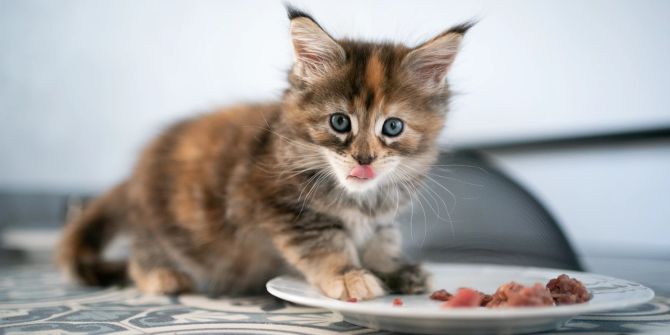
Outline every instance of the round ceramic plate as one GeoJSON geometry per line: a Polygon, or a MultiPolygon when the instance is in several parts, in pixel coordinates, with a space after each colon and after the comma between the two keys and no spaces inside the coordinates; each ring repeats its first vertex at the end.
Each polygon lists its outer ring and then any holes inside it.
{"type": "Polygon", "coordinates": [[[654,297],[654,292],[650,289],[634,282],[588,273],[540,268],[508,266],[464,264],[426,264],[426,269],[433,274],[433,288],[454,292],[461,287],[470,287],[486,293],[493,293],[501,284],[513,281],[528,285],[538,282],[543,284],[563,273],[582,281],[592,294],[592,300],[583,304],[533,308],[501,308],[497,309],[477,308],[472,309],[462,308],[448,309],[441,307],[441,302],[429,299],[428,295],[390,295],[372,300],[353,303],[340,301],[326,297],[301,279],[285,276],[274,278],[266,284],[267,290],[276,297],[298,304],[328,309],[343,315],[345,321],[362,326],[371,328],[409,333],[440,334],[444,333],[455,334],[525,333],[556,329],[574,316],[624,308],[648,302],[654,297]],[[392,301],[399,297],[403,302],[403,306],[393,306],[392,301]]]}

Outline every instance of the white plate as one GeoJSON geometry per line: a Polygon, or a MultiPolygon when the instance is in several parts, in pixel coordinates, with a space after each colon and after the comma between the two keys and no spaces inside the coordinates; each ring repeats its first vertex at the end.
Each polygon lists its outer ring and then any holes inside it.
{"type": "Polygon", "coordinates": [[[460,287],[470,287],[488,293],[493,293],[500,284],[513,281],[528,285],[538,282],[545,283],[563,273],[582,281],[594,297],[588,302],[583,304],[536,308],[462,309],[446,309],[441,307],[441,302],[430,300],[427,295],[391,295],[372,300],[353,303],[340,301],[326,297],[301,279],[284,276],[272,279],[266,285],[268,292],[277,297],[298,304],[328,309],[343,315],[345,321],[362,326],[371,328],[409,333],[443,334],[486,334],[495,333],[500,334],[525,333],[556,329],[573,317],[582,314],[600,312],[629,307],[650,301],[654,296],[654,292],[650,289],[634,282],[594,274],[553,269],[507,266],[460,264],[425,264],[426,268],[433,274],[433,288],[438,289],[443,288],[451,292],[460,287]],[[403,307],[392,306],[392,300],[399,296],[403,301],[403,307]]]}

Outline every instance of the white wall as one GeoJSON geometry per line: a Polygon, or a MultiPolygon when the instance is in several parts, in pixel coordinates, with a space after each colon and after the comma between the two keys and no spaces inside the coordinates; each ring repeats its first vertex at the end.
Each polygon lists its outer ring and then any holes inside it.
{"type": "Polygon", "coordinates": [[[452,137],[456,142],[467,143],[569,135],[617,130],[627,130],[670,125],[670,97],[667,93],[670,82],[670,39],[664,36],[670,29],[670,1],[503,1],[485,3],[481,25],[469,38],[452,79],[464,94],[455,102],[452,123],[448,124],[452,137]]]}
{"type": "Polygon", "coordinates": [[[258,3],[235,8],[222,1],[193,2],[189,1],[28,1],[0,1],[0,148],[0,186],[45,189],[98,190],[117,181],[127,174],[140,147],[160,129],[176,119],[207,110],[214,106],[246,99],[265,99],[275,97],[283,86],[283,71],[291,60],[286,38],[286,22],[281,5],[267,2],[262,6],[258,3]]]}

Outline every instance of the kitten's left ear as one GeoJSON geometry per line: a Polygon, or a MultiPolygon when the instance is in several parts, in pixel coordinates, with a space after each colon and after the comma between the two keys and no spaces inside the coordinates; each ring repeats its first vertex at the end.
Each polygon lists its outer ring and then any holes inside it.
{"type": "Polygon", "coordinates": [[[313,81],[323,77],[326,73],[340,65],[345,61],[346,55],[344,49],[327,33],[322,28],[311,16],[301,11],[289,6],[287,9],[291,27],[290,29],[295,58],[294,72],[307,81],[313,81]]]}
{"type": "Polygon", "coordinates": [[[404,57],[403,63],[412,76],[421,83],[431,89],[440,89],[444,87],[445,79],[459,49],[463,36],[476,22],[469,22],[451,28],[417,47],[404,57]]]}

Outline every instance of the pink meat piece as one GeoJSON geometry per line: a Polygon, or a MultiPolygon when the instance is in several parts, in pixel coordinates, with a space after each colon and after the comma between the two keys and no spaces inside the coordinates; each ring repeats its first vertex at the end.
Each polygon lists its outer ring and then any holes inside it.
{"type": "Polygon", "coordinates": [[[468,288],[460,288],[450,299],[442,304],[443,307],[450,308],[469,308],[480,307],[483,297],[481,293],[475,290],[468,288]]]}
{"type": "Polygon", "coordinates": [[[550,306],[554,305],[554,301],[549,290],[541,284],[537,283],[531,286],[524,286],[515,282],[510,282],[499,287],[486,307],[492,308],[503,307],[520,307],[543,306],[550,306]]]}

